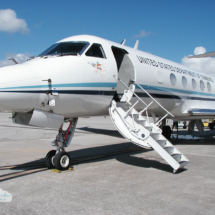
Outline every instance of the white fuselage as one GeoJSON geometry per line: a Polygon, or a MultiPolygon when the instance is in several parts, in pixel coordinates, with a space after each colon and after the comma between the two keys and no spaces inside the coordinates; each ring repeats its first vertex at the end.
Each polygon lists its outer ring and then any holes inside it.
{"type": "MultiPolygon", "coordinates": [[[[28,112],[37,109],[58,114],[68,118],[90,116],[108,115],[108,109],[115,93],[117,88],[119,74],[115,57],[112,50],[112,46],[125,50],[128,54],[133,64],[136,80],[139,84],[151,94],[154,98],[177,118],[188,119],[193,118],[186,112],[192,108],[213,108],[215,105],[215,86],[212,78],[199,72],[181,65],[153,55],[106,40],[97,37],[84,35],[67,38],[58,42],[75,41],[85,41],[91,43],[81,55],[68,55],[62,56],[58,55],[37,57],[22,64],[0,68],[1,77],[0,82],[0,109],[9,110],[16,112],[28,112]],[[93,43],[102,45],[106,58],[104,58],[84,55],[93,43]],[[55,100],[55,105],[48,104],[50,100],[55,100]],[[197,82],[194,89],[193,79],[197,82]],[[51,82],[46,81],[51,78],[51,82]],[[172,82],[169,78],[172,77],[172,82]]],[[[153,113],[158,117],[163,115],[163,111],[154,103],[148,110],[153,113]]],[[[135,92],[147,103],[151,102],[140,89],[136,88],[135,92]]],[[[143,109],[142,105],[138,104],[137,109],[143,109]]],[[[134,102],[135,98],[131,100],[134,102]]]]}

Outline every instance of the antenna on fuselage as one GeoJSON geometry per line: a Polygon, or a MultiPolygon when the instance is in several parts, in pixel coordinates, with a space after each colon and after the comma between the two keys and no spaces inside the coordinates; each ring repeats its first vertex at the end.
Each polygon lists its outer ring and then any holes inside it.
{"type": "Polygon", "coordinates": [[[138,49],[139,41],[138,39],[135,44],[134,49],[138,50],[136,49],[138,49]]]}
{"type": "Polygon", "coordinates": [[[124,40],[120,43],[123,45],[125,44],[126,40],[127,39],[122,39],[124,40]]]}
{"type": "Polygon", "coordinates": [[[12,60],[15,64],[19,64],[18,63],[14,58],[8,60],[12,60]]]}

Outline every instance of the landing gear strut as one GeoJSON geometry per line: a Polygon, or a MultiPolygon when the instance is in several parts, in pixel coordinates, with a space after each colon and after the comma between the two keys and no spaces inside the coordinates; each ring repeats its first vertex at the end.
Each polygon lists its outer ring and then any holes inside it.
{"type": "Polygon", "coordinates": [[[67,129],[68,130],[63,130],[63,123],[61,126],[55,140],[52,142],[52,146],[56,146],[57,148],[57,150],[50,150],[46,156],[45,163],[48,168],[51,169],[55,168],[59,170],[65,170],[69,169],[70,163],[70,155],[65,151],[65,147],[67,147],[70,143],[73,137],[76,126],[78,119],[79,118],[75,118],[71,120],[66,121],[70,123],[67,129]]]}

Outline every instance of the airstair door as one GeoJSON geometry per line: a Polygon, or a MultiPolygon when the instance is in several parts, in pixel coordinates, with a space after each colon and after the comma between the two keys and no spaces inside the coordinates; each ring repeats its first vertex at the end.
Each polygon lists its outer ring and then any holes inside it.
{"type": "MultiPolygon", "coordinates": [[[[146,148],[151,148],[147,141],[146,141],[150,134],[150,132],[145,128],[137,123],[134,119],[133,114],[134,110],[134,106],[139,102],[139,100],[135,101],[132,105],[131,100],[135,91],[136,79],[136,74],[135,67],[129,55],[130,54],[125,53],[119,68],[117,88],[117,94],[119,99],[112,100],[109,110],[110,116],[116,128],[125,138],[134,143],[138,145],[144,146],[146,148]]],[[[115,55],[116,61],[117,59],[115,55]]]]}
{"type": "Polygon", "coordinates": [[[129,55],[127,54],[125,54],[123,60],[119,69],[118,76],[117,89],[117,93],[120,100],[120,102],[129,102],[131,99],[135,90],[135,83],[132,81],[136,81],[136,73],[134,65],[129,55]]]}

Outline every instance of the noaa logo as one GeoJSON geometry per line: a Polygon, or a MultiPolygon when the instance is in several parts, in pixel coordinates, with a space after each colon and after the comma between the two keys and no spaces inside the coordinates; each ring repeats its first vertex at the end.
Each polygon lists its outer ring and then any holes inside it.
{"type": "Polygon", "coordinates": [[[88,62],[88,64],[92,66],[92,67],[91,71],[96,74],[100,75],[101,78],[105,78],[106,77],[108,73],[107,68],[103,65],[98,62],[100,61],[95,62],[97,63],[92,62],[88,62]]]}

